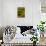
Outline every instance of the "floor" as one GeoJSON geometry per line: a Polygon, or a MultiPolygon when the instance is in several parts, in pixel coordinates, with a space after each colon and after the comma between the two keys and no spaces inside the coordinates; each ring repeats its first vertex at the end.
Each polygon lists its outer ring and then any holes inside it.
{"type": "Polygon", "coordinates": [[[46,37],[41,37],[40,40],[40,45],[46,45],[46,37]]]}

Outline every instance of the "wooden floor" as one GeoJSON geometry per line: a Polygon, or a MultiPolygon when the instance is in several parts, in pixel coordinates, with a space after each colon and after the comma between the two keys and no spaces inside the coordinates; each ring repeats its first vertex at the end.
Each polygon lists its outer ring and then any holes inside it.
{"type": "Polygon", "coordinates": [[[42,45],[46,45],[46,37],[41,37],[40,39],[40,43],[38,44],[42,45]]]}

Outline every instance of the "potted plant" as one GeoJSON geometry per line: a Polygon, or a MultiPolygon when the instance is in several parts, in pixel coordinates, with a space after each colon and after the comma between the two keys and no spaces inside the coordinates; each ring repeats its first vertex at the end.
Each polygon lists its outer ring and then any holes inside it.
{"type": "Polygon", "coordinates": [[[37,36],[33,36],[31,40],[32,42],[33,40],[33,46],[36,46],[36,44],[38,40],[37,36]]]}
{"type": "Polygon", "coordinates": [[[45,22],[42,21],[41,20],[39,25],[37,25],[37,29],[40,30],[40,31],[42,35],[43,38],[44,36],[44,29],[45,25],[44,27],[45,22]]]}

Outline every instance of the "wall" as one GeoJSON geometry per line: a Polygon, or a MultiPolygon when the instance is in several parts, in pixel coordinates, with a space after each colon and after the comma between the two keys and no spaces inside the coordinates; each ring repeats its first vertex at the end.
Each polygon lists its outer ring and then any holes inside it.
{"type": "Polygon", "coordinates": [[[39,23],[40,17],[40,0],[2,0],[2,4],[4,4],[0,7],[2,7],[2,11],[1,9],[2,13],[1,16],[2,14],[2,19],[1,17],[2,21],[1,25],[5,26],[8,25],[26,25],[30,26],[28,25],[32,26],[31,25],[35,26],[39,23]],[[25,18],[17,18],[17,7],[25,7],[25,18]]]}
{"type": "Polygon", "coordinates": [[[2,0],[0,0],[0,26],[1,26],[3,18],[2,17],[2,0]]]}
{"type": "Polygon", "coordinates": [[[46,0],[41,0],[41,8],[42,6],[41,11],[41,19],[42,21],[46,21],[46,0]]]}

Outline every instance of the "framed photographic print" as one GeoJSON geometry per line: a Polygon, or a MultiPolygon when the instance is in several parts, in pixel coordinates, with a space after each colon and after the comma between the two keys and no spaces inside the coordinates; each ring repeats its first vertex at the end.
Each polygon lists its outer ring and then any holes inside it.
{"type": "Polygon", "coordinates": [[[24,18],[25,16],[25,8],[23,7],[18,7],[17,10],[17,17],[20,18],[24,18]]]}

